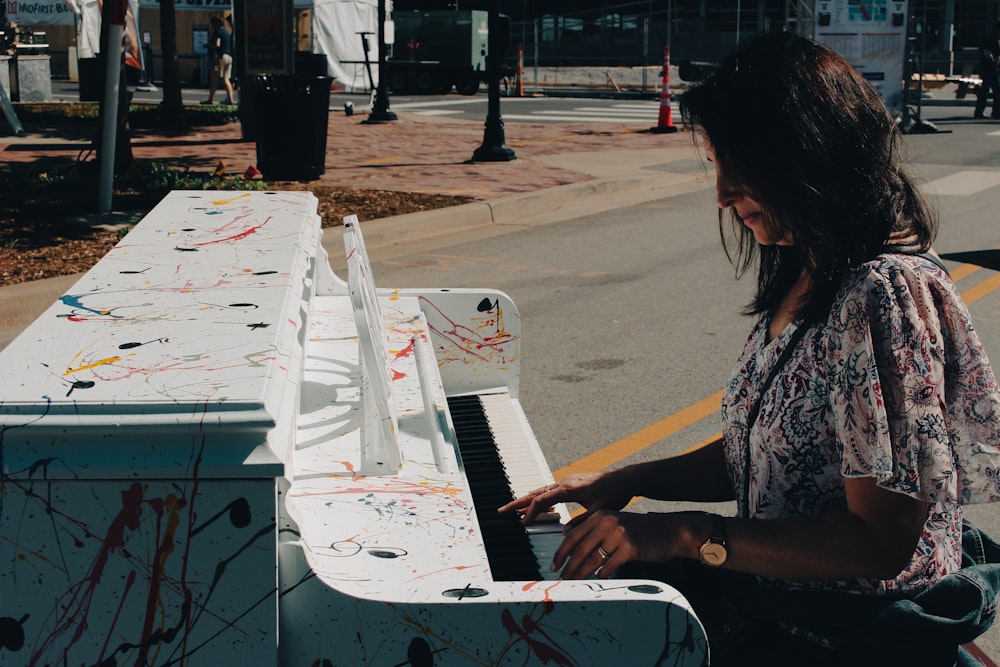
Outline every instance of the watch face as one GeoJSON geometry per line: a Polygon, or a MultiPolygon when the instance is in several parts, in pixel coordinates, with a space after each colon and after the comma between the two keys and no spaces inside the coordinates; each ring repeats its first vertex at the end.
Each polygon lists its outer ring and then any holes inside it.
{"type": "Polygon", "coordinates": [[[702,546],[700,552],[702,562],[707,565],[715,567],[721,566],[725,561],[727,557],[727,552],[726,547],[722,544],[714,542],[709,542],[702,546]]]}

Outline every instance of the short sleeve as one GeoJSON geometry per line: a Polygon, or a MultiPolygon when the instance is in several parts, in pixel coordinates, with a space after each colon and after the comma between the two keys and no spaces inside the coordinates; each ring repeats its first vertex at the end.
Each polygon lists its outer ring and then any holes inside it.
{"type": "Polygon", "coordinates": [[[929,502],[959,503],[991,502],[1000,499],[1000,442],[1000,410],[996,380],[965,306],[952,283],[939,269],[924,265],[922,259],[885,256],[864,266],[835,302],[823,352],[829,374],[831,416],[838,444],[842,447],[841,473],[848,477],[874,477],[880,486],[929,502]]]}

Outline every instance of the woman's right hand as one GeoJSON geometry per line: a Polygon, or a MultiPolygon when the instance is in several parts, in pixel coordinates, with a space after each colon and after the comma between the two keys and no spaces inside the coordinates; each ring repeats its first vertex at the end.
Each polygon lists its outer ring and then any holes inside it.
{"type": "Polygon", "coordinates": [[[562,502],[574,502],[584,506],[591,512],[601,509],[619,510],[626,506],[634,495],[625,489],[620,475],[616,475],[614,471],[602,471],[600,472],[575,474],[567,477],[561,481],[533,491],[499,508],[499,512],[519,511],[523,524],[531,523],[538,515],[548,511],[554,504],[562,502]]]}

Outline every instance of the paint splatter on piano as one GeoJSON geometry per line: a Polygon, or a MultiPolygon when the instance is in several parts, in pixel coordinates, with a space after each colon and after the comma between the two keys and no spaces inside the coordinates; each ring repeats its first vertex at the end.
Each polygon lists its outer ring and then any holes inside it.
{"type": "Polygon", "coordinates": [[[520,321],[512,300],[494,290],[376,289],[356,221],[344,231],[353,265],[344,281],[329,268],[314,197],[304,192],[177,192],[171,193],[100,262],[0,354],[7,381],[0,388],[0,657],[2,665],[91,664],[196,665],[491,665],[704,664],[708,654],[703,629],[684,598],[666,584],[642,580],[560,581],[546,567],[562,533],[558,523],[527,531],[494,512],[504,499],[547,483],[552,477],[518,400],[520,321]]]}

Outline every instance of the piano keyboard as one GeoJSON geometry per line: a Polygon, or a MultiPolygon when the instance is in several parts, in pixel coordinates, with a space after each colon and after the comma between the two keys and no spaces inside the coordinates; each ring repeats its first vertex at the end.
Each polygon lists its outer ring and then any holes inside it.
{"type": "Polygon", "coordinates": [[[529,447],[524,432],[524,426],[509,395],[501,393],[450,397],[448,401],[463,465],[477,513],[493,579],[499,581],[528,581],[557,578],[558,574],[550,571],[549,564],[564,535],[556,513],[549,515],[549,519],[524,527],[515,513],[501,514],[493,510],[528,492],[552,482],[529,447]]]}

